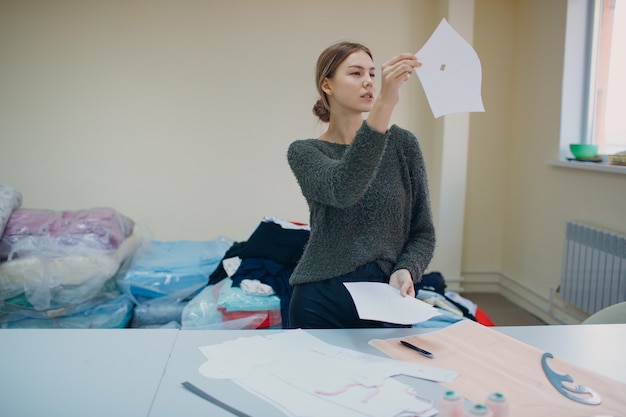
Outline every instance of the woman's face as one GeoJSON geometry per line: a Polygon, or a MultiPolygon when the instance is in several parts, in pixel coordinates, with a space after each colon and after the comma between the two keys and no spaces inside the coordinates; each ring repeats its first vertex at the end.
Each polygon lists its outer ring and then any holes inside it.
{"type": "Polygon", "coordinates": [[[322,88],[327,94],[331,107],[331,113],[344,112],[357,112],[361,113],[370,111],[374,101],[376,91],[375,76],[375,68],[372,60],[366,52],[362,51],[357,51],[348,56],[337,68],[332,78],[325,78],[322,84],[322,88]]]}

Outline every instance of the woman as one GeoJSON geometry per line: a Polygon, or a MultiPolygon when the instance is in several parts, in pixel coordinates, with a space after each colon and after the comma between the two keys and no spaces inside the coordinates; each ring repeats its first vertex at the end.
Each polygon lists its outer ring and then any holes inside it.
{"type": "Polygon", "coordinates": [[[435,241],[425,167],[420,147],[414,135],[395,125],[389,126],[392,113],[399,100],[399,89],[409,79],[415,68],[421,65],[413,54],[400,54],[383,64],[380,94],[376,98],[375,71],[371,52],[364,45],[342,41],[326,49],[318,58],[316,76],[317,88],[321,97],[312,110],[329,128],[317,139],[296,140],[288,148],[288,160],[309,206],[311,231],[309,241],[301,258],[290,279],[293,290],[290,306],[290,327],[303,328],[333,328],[384,327],[386,323],[359,319],[354,302],[342,282],[359,281],[384,282],[400,290],[402,296],[416,296],[413,283],[418,281],[432,258],[435,241]],[[364,121],[363,113],[369,113],[364,121]]]}

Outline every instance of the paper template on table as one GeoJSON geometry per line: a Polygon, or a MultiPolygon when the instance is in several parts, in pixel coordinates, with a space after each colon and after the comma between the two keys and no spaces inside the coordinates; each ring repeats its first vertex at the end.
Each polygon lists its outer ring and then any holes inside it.
{"type": "Polygon", "coordinates": [[[452,28],[446,19],[442,20],[437,28],[416,56],[422,65],[414,70],[422,85],[435,118],[449,114],[461,112],[484,112],[481,93],[481,87],[482,77],[480,60],[471,45],[452,28]]]}
{"type": "Polygon", "coordinates": [[[419,323],[441,314],[439,311],[429,304],[410,296],[401,296],[399,291],[388,284],[375,282],[345,282],[344,284],[350,293],[355,303],[360,318],[366,320],[374,320],[398,324],[410,324],[419,323]]]}
{"type": "Polygon", "coordinates": [[[433,416],[437,412],[430,403],[415,397],[408,386],[390,377],[401,374],[443,382],[452,382],[459,372],[418,364],[412,364],[383,357],[355,351],[326,343],[302,330],[289,330],[281,333],[243,338],[214,345],[204,346],[200,348],[207,360],[199,369],[199,373],[209,378],[229,378],[240,386],[271,403],[290,416],[339,415],[346,417],[367,416],[395,416],[405,411],[410,411],[425,416],[433,416]]]}

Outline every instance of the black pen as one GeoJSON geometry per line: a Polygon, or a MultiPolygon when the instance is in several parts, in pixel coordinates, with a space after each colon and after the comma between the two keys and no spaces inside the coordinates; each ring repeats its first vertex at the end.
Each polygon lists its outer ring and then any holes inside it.
{"type": "Polygon", "coordinates": [[[430,358],[434,358],[434,354],[418,347],[410,343],[403,340],[399,341],[402,345],[415,351],[426,357],[430,358]]]}

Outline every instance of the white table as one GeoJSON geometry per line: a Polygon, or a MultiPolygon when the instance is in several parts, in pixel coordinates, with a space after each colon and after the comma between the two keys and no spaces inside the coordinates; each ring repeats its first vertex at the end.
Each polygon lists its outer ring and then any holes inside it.
{"type": "MultiPolygon", "coordinates": [[[[269,404],[245,391],[230,381],[210,380],[199,375],[198,368],[205,360],[198,347],[231,339],[250,336],[260,331],[194,331],[129,329],[109,330],[32,330],[0,329],[0,409],[2,416],[33,416],[37,415],[71,417],[149,416],[153,417],[182,415],[189,416],[233,417],[230,413],[194,395],[182,387],[182,381],[190,381],[224,401],[256,417],[265,416],[276,417],[282,415],[269,404]]],[[[603,374],[626,384],[626,325],[572,325],[566,326],[501,327],[496,330],[569,361],[603,374]]],[[[371,339],[397,337],[428,331],[416,329],[355,329],[351,330],[312,330],[312,334],[329,343],[378,355],[383,354],[366,343],[371,339]]],[[[438,384],[407,377],[398,377],[405,382],[436,398],[442,389],[438,384]]],[[[267,333],[281,330],[260,330],[267,333]]]]}
{"type": "Polygon", "coordinates": [[[518,340],[533,346],[546,352],[550,352],[563,359],[609,377],[626,384],[626,324],[611,325],[607,324],[587,325],[520,326],[496,327],[495,329],[518,340]]]}
{"type": "Polygon", "coordinates": [[[0,335],[0,414],[4,416],[20,417],[41,416],[85,417],[112,416],[147,416],[178,333],[177,330],[82,330],[2,329],[0,335]]]}

